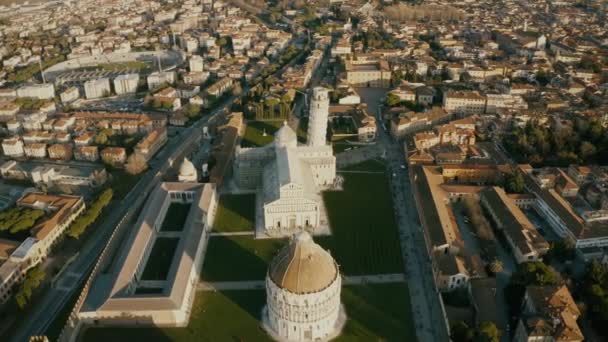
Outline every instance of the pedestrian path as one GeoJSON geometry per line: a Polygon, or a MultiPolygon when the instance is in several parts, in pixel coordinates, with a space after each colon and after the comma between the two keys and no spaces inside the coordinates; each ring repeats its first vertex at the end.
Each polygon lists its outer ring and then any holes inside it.
{"type": "MultiPolygon", "coordinates": [[[[265,289],[265,280],[254,280],[252,281],[238,281],[216,282],[210,282],[202,281],[198,283],[197,290],[202,291],[242,290],[248,290],[265,289]]],[[[379,284],[405,282],[405,278],[404,274],[400,273],[396,274],[364,275],[360,276],[344,276],[342,284],[347,285],[379,284]]]]}
{"type": "Polygon", "coordinates": [[[208,235],[213,236],[239,236],[254,235],[254,231],[242,231],[240,232],[212,232],[208,235]]]}

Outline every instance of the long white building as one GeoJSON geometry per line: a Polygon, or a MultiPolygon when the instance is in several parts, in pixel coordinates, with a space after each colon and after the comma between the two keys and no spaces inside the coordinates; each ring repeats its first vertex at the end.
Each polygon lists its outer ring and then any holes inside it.
{"type": "Polygon", "coordinates": [[[136,93],[139,81],[139,74],[135,73],[131,74],[126,74],[117,76],[114,80],[114,88],[117,95],[127,94],[132,93],[136,93]]]}
{"type": "Polygon", "coordinates": [[[99,78],[101,79],[91,80],[84,83],[85,94],[87,99],[91,99],[100,98],[105,96],[109,96],[111,92],[110,83],[108,78],[99,78]]]}
{"type": "Polygon", "coordinates": [[[217,196],[215,184],[186,183],[162,183],[157,186],[144,206],[136,223],[120,250],[116,251],[115,260],[108,271],[98,273],[86,299],[78,314],[78,326],[93,324],[102,326],[123,325],[174,326],[185,327],[188,323],[199,277],[208,233],[213,223],[217,207],[217,196]],[[188,214],[182,218],[169,215],[172,206],[188,206],[188,214]],[[148,265],[156,254],[156,262],[159,254],[172,254],[171,263],[148,265]]]}

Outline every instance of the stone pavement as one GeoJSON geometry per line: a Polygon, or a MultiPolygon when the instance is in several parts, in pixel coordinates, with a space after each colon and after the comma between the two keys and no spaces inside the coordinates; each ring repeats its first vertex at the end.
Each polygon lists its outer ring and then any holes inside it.
{"type": "MultiPolygon", "coordinates": [[[[202,281],[198,283],[197,290],[200,291],[210,291],[233,290],[256,290],[265,288],[265,280],[258,280],[256,281],[238,281],[216,282],[210,282],[202,281]]],[[[348,285],[377,284],[389,283],[405,282],[405,278],[404,274],[382,274],[378,275],[348,276],[343,276],[342,285],[348,285]]]]}

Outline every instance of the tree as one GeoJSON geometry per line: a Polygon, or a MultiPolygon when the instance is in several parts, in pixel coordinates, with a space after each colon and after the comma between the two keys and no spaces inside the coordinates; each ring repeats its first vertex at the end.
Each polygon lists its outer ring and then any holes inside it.
{"type": "Polygon", "coordinates": [[[132,153],[127,159],[127,164],[126,162],[125,168],[126,172],[132,175],[136,175],[139,174],[147,169],[148,165],[145,159],[141,154],[137,153],[132,153]]]}
{"type": "Polygon", "coordinates": [[[560,279],[557,272],[542,262],[539,261],[535,262],[528,262],[520,264],[512,277],[512,282],[517,285],[524,287],[533,285],[538,286],[553,285],[557,285],[560,279]]]}
{"type": "Polygon", "coordinates": [[[580,151],[581,158],[584,160],[588,160],[590,157],[594,156],[597,152],[596,146],[587,141],[583,141],[579,147],[580,151]]]}
{"type": "Polygon", "coordinates": [[[479,325],[479,329],[475,338],[475,342],[500,342],[500,335],[501,335],[499,330],[493,322],[485,321],[479,325]]]}
{"type": "Polygon", "coordinates": [[[95,143],[99,145],[103,145],[107,144],[108,140],[108,136],[102,132],[99,132],[95,137],[95,143]]]}
{"type": "Polygon", "coordinates": [[[40,265],[33,268],[28,271],[15,296],[16,303],[20,309],[24,309],[31,297],[34,290],[38,288],[42,283],[46,276],[46,274],[40,265]]]}
{"type": "Polygon", "coordinates": [[[385,104],[390,107],[394,107],[399,105],[401,101],[400,97],[397,95],[392,93],[388,93],[385,100],[385,104]]]}
{"type": "Polygon", "coordinates": [[[525,186],[525,181],[523,176],[522,173],[516,171],[510,175],[507,176],[505,186],[507,191],[511,193],[523,193],[525,186]]]}
{"type": "Polygon", "coordinates": [[[575,256],[576,252],[575,247],[575,242],[572,238],[568,237],[566,238],[552,242],[549,250],[547,255],[550,259],[555,258],[562,262],[569,260],[573,260],[575,256]]]}
{"type": "Polygon", "coordinates": [[[73,223],[69,227],[67,235],[71,237],[76,239],[93,223],[94,223],[103,210],[110,202],[113,196],[113,190],[110,188],[104,190],[85,212],[75,219],[73,223]]]}

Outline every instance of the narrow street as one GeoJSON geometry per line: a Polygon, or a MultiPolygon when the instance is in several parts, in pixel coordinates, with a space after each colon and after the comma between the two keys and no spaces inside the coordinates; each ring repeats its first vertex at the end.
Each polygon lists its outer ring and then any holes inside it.
{"type": "MultiPolygon", "coordinates": [[[[393,196],[394,209],[399,230],[401,247],[404,259],[406,279],[410,293],[414,322],[418,339],[422,342],[449,341],[448,331],[433,277],[431,261],[426,248],[422,229],[418,223],[418,218],[407,168],[402,168],[405,163],[402,145],[390,137],[388,132],[379,125],[377,143],[384,150],[391,189],[393,196]]],[[[378,122],[382,122],[380,107],[386,90],[377,88],[360,88],[356,90],[361,97],[362,101],[366,103],[371,113],[375,114],[378,122]]]]}

